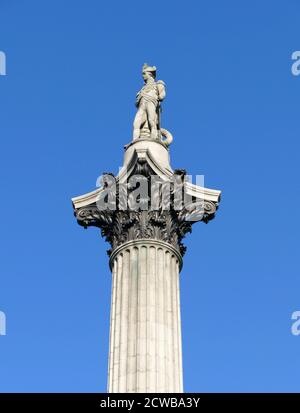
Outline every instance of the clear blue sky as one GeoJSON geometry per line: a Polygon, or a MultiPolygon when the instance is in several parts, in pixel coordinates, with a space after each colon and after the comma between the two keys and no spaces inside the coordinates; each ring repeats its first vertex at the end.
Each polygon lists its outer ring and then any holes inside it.
{"type": "Polygon", "coordinates": [[[123,156],[123,145],[130,141],[135,94],[142,84],[140,69],[144,62],[158,66],[158,77],[166,81],[167,91],[162,124],[175,135],[171,151],[172,167],[186,169],[192,175],[205,174],[205,186],[222,190],[223,197],[216,219],[208,224],[197,223],[186,240],[187,250],[181,275],[184,381],[186,391],[300,391],[300,336],[291,335],[291,313],[300,309],[299,243],[300,222],[299,217],[299,112],[300,78],[291,74],[291,53],[300,49],[299,0],[205,1],[118,1],[0,0],[0,49],[7,55],[7,76],[0,76],[1,158],[1,250],[0,309],[7,315],[7,336],[0,336],[0,391],[64,391],[79,392],[106,391],[111,277],[106,252],[108,246],[94,227],[86,230],[76,225],[70,198],[95,189],[96,177],[104,171],[118,172],[123,156]]]}

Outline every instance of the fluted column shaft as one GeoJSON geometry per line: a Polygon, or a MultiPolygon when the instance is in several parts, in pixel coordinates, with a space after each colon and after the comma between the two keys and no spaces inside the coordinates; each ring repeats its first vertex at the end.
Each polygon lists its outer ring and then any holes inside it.
{"type": "Polygon", "coordinates": [[[181,256],[172,246],[164,242],[147,239],[127,242],[113,252],[110,263],[112,271],[112,288],[108,388],[108,392],[183,392],[182,375],[182,355],[179,284],[179,274],[181,262],[181,256]]]}

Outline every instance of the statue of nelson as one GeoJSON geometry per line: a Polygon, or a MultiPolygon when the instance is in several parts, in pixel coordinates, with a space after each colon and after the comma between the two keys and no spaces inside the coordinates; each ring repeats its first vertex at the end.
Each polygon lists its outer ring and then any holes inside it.
{"type": "Polygon", "coordinates": [[[133,125],[133,140],[140,138],[142,129],[153,139],[159,139],[158,130],[160,130],[160,102],[164,99],[166,95],[164,82],[160,80],[156,82],[156,67],[147,66],[146,62],[143,66],[142,73],[145,84],[141,90],[137,93],[136,100],[137,113],[136,114],[133,125]]]}

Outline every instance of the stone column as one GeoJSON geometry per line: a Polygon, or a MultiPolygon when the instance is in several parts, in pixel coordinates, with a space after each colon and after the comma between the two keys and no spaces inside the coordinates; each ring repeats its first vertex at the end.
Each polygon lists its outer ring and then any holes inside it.
{"type": "Polygon", "coordinates": [[[73,199],[74,212],[79,224],[86,228],[92,226],[97,227],[101,230],[101,234],[110,245],[108,252],[112,274],[112,290],[108,390],[113,393],[122,392],[143,392],[148,393],[183,392],[182,375],[181,326],[180,320],[179,273],[186,248],[183,244],[184,236],[190,232],[194,223],[200,221],[207,223],[214,218],[220,197],[220,191],[200,187],[189,182],[183,169],[172,170],[169,161],[169,151],[166,145],[158,140],[140,138],[125,146],[124,164],[117,177],[110,173],[104,174],[103,187],[73,199]],[[134,184],[134,177],[143,178],[144,192],[137,196],[138,185],[134,184]],[[158,177],[161,183],[157,188],[152,186],[152,177],[158,177]]]}
{"type": "Polygon", "coordinates": [[[110,266],[112,270],[112,290],[110,336],[108,387],[108,392],[114,393],[121,392],[145,392],[149,393],[170,392],[174,393],[183,392],[182,371],[181,325],[180,316],[179,273],[182,263],[181,255],[173,246],[163,241],[151,239],[141,239],[127,242],[113,251],[110,260],[110,266]]]}

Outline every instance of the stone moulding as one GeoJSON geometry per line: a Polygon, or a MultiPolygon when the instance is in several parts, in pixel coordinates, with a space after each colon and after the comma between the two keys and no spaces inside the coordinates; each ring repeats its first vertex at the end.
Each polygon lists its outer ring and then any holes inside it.
{"type": "MultiPolygon", "coordinates": [[[[122,183],[127,181],[129,177],[133,174],[135,167],[138,162],[146,162],[156,175],[160,176],[160,178],[167,181],[171,179],[174,173],[170,165],[169,158],[169,151],[163,144],[158,141],[150,141],[146,139],[140,139],[139,141],[130,143],[125,151],[123,166],[116,177],[116,181],[122,183]]],[[[198,186],[187,181],[186,185],[186,189],[188,193],[212,202],[215,203],[220,203],[221,191],[198,186]]],[[[103,188],[97,188],[97,189],[82,195],[72,198],[73,207],[76,210],[82,207],[95,203],[103,190],[103,188]]]]}

